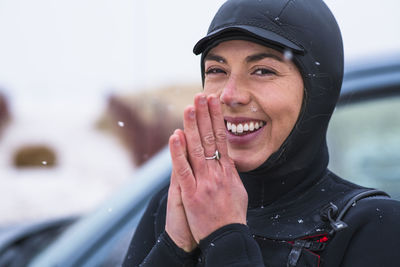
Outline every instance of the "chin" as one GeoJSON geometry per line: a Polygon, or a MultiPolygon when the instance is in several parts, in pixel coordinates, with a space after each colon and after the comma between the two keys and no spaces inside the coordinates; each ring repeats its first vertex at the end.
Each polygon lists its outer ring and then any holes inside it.
{"type": "Polygon", "coordinates": [[[233,160],[235,164],[236,169],[240,172],[247,172],[255,169],[263,163],[252,162],[244,162],[243,159],[239,159],[237,160],[233,159],[233,160]]]}
{"type": "Polygon", "coordinates": [[[242,151],[243,152],[239,153],[232,155],[229,153],[231,158],[234,162],[236,169],[240,172],[247,172],[253,170],[257,168],[265,162],[271,154],[269,152],[268,155],[256,155],[252,152],[251,155],[247,155],[242,151]]]}

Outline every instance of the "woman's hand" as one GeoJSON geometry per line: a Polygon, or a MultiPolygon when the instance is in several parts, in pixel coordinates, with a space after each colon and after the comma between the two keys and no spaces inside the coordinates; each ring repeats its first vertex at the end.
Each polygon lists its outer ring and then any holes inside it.
{"type": "Polygon", "coordinates": [[[182,201],[189,226],[192,234],[197,243],[217,229],[227,224],[236,223],[246,224],[247,202],[247,193],[235,168],[233,161],[229,158],[226,141],[226,130],[219,100],[214,95],[207,98],[204,94],[200,94],[195,97],[195,105],[184,110],[184,130],[187,153],[187,157],[180,141],[176,136],[172,138],[172,146],[171,151],[173,167],[181,192],[182,201]],[[205,160],[214,155],[217,149],[220,153],[221,159],[205,160]]]}
{"type": "MultiPolygon", "coordinates": [[[[184,251],[189,252],[193,250],[197,245],[193,237],[187,221],[181,196],[181,190],[177,180],[177,174],[173,168],[168,195],[167,209],[166,220],[166,225],[165,229],[168,234],[178,247],[182,248],[184,251]]],[[[170,138],[169,143],[171,154],[172,156],[178,154],[186,158],[186,146],[184,133],[180,130],[176,130],[170,138]],[[181,150],[178,153],[177,150],[181,150]]]]}

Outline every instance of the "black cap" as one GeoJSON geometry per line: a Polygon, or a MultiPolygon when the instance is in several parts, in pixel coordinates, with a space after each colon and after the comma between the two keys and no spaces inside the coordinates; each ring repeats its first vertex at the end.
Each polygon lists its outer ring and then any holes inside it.
{"type": "Polygon", "coordinates": [[[253,39],[253,41],[263,44],[267,44],[283,48],[288,48],[297,53],[302,53],[303,49],[298,45],[271,31],[258,27],[246,25],[232,25],[228,26],[225,26],[209,33],[206,37],[202,38],[194,47],[193,52],[197,55],[207,50],[212,46],[214,46],[224,40],[235,39],[253,39]],[[245,38],[246,36],[251,38],[245,38]]]}
{"type": "MultiPolygon", "coordinates": [[[[257,1],[242,0],[240,1],[228,1],[221,6],[210,25],[207,35],[196,43],[193,51],[196,55],[202,53],[210,48],[210,46],[215,46],[216,41],[222,40],[237,39],[232,37],[246,36],[252,38],[260,43],[269,45],[275,47],[291,49],[293,52],[302,53],[304,50],[300,44],[296,41],[294,37],[282,31],[279,26],[279,17],[270,6],[272,1],[257,1]]],[[[284,9],[286,1],[278,0],[275,4],[275,10],[284,9]]]]}

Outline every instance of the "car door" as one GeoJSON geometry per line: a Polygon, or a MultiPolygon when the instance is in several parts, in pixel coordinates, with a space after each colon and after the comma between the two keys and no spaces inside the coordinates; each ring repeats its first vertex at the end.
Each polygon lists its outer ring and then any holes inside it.
{"type": "Polygon", "coordinates": [[[393,57],[375,61],[364,62],[348,70],[345,76],[341,97],[330,123],[328,134],[328,144],[330,155],[330,163],[329,168],[344,178],[365,186],[384,190],[396,199],[400,199],[400,62],[399,57],[393,57]]]}

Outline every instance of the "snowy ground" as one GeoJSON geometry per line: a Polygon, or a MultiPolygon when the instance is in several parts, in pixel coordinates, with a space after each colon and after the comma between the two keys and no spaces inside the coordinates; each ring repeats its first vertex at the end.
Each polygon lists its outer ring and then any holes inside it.
{"type": "Polygon", "coordinates": [[[50,101],[20,101],[12,106],[13,119],[0,138],[0,225],[21,221],[36,220],[84,212],[94,207],[106,198],[128,179],[133,177],[134,167],[131,162],[127,151],[122,146],[116,138],[95,128],[95,123],[99,116],[104,105],[103,100],[81,101],[77,100],[59,99],[50,101]],[[16,149],[25,144],[45,144],[54,148],[58,158],[58,166],[53,168],[15,169],[12,165],[12,157],[16,149]]]}

